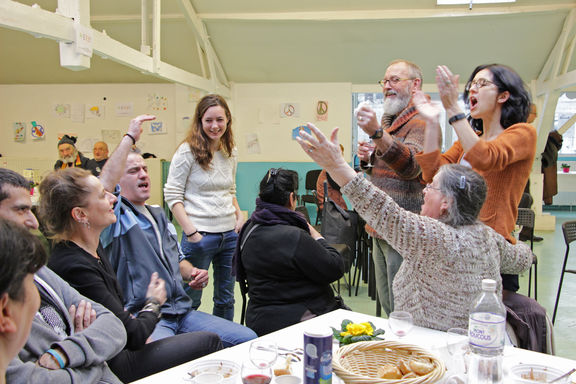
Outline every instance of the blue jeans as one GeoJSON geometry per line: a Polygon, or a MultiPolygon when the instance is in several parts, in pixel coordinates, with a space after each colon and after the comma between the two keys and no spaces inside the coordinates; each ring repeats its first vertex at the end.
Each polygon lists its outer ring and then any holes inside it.
{"type": "Polygon", "coordinates": [[[222,341],[223,347],[230,347],[257,338],[255,332],[248,328],[239,324],[199,311],[192,310],[187,313],[182,315],[170,316],[163,315],[150,337],[154,341],[179,334],[197,331],[208,331],[218,334],[222,341]]]}
{"type": "MultiPolygon", "coordinates": [[[[194,266],[198,268],[208,270],[211,262],[213,266],[213,282],[214,288],[213,300],[214,304],[213,309],[213,315],[232,321],[234,317],[234,294],[235,280],[231,273],[232,269],[232,259],[238,237],[238,234],[232,230],[221,233],[211,233],[201,232],[203,238],[199,243],[188,242],[185,237],[182,238],[181,245],[182,250],[187,260],[194,266]]],[[[197,310],[201,303],[202,290],[194,290],[185,284],[185,290],[193,302],[192,307],[197,310]]]]}
{"type": "Polygon", "coordinates": [[[378,294],[384,312],[388,315],[394,310],[393,281],[395,276],[399,269],[403,260],[402,256],[391,246],[384,239],[373,238],[373,258],[375,266],[375,281],[378,294]]]}

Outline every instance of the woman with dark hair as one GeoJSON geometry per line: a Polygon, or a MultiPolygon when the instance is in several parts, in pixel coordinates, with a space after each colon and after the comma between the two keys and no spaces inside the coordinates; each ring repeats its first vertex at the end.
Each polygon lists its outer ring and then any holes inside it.
{"type": "MultiPolygon", "coordinates": [[[[232,321],[234,316],[234,280],[231,274],[232,258],[239,231],[245,220],[237,202],[235,181],[237,165],[237,158],[232,129],[232,120],[230,110],[225,100],[220,95],[207,95],[200,100],[196,109],[191,127],[186,138],[173,156],[167,181],[164,190],[164,196],[166,201],[183,231],[181,246],[187,260],[206,274],[211,262],[214,270],[214,298],[213,314],[232,321]]],[[[186,285],[185,289],[193,301],[193,308],[197,310],[201,303],[202,290],[194,290],[186,285]]]]}
{"type": "Polygon", "coordinates": [[[34,274],[46,263],[47,255],[39,239],[26,229],[19,226],[15,223],[1,218],[0,223],[0,356],[0,384],[4,384],[6,380],[5,375],[8,364],[20,351],[25,344],[30,333],[33,320],[40,306],[40,297],[34,282],[34,274]]]}
{"type": "MultiPolygon", "coordinates": [[[[530,97],[519,75],[512,69],[501,64],[479,65],[473,72],[468,81],[463,95],[465,103],[471,108],[468,119],[458,104],[458,75],[453,75],[446,66],[438,66],[436,79],[441,99],[450,123],[456,132],[459,140],[442,155],[438,139],[441,134],[439,122],[440,111],[427,100],[422,92],[417,92],[413,98],[421,115],[427,122],[423,152],[417,155],[417,160],[421,167],[423,180],[429,183],[443,164],[457,163],[469,166],[483,176],[487,184],[487,199],[479,215],[479,219],[515,245],[516,239],[512,236],[517,216],[517,209],[530,173],[535,158],[537,133],[534,127],[526,122],[530,111],[530,97]]],[[[503,276],[504,290],[518,291],[518,276],[503,276]]]]}
{"type": "Polygon", "coordinates": [[[68,168],[48,174],[40,185],[40,214],[55,242],[48,266],[83,295],[103,305],[116,315],[124,324],[128,338],[125,349],[107,363],[122,382],[130,382],[208,354],[221,349],[221,341],[217,335],[209,332],[197,332],[181,334],[146,344],[148,340],[160,318],[160,308],[166,300],[165,282],[154,273],[151,277],[148,287],[144,287],[147,299],[140,311],[133,314],[124,309],[124,299],[113,268],[106,256],[99,241],[100,232],[117,220],[112,207],[117,200],[114,195],[104,189],[100,181],[88,172],[79,168],[68,168]]]}
{"type": "Polygon", "coordinates": [[[260,336],[324,313],[330,312],[338,307],[330,283],[340,278],[344,272],[344,263],[339,253],[327,243],[324,239],[299,213],[295,212],[298,181],[296,172],[282,169],[270,169],[261,181],[259,196],[256,200],[256,209],[242,229],[235,257],[236,278],[242,284],[247,283],[249,301],[246,314],[246,324],[260,336]]]}
{"type": "Polygon", "coordinates": [[[500,271],[508,273],[519,273],[530,267],[532,260],[532,252],[524,243],[512,244],[493,230],[477,220],[487,193],[486,183],[480,175],[468,167],[456,164],[443,165],[424,190],[424,202],[419,215],[403,209],[389,196],[353,170],[341,155],[337,145],[336,128],[330,142],[313,124],[308,124],[314,136],[301,131],[298,140],[301,146],[316,163],[326,169],[338,184],[356,210],[404,259],[393,283],[395,310],[409,311],[413,316],[415,324],[433,329],[446,330],[453,327],[468,328],[469,305],[481,290],[481,281],[487,277],[498,282],[498,293],[502,290],[500,271]]]}

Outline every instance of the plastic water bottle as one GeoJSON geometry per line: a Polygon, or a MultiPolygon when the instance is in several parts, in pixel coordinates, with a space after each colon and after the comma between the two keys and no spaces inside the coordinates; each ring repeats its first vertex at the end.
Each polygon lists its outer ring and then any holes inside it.
{"type": "Polygon", "coordinates": [[[496,282],[491,279],[484,279],[482,282],[482,292],[474,302],[471,308],[469,318],[469,343],[472,354],[470,358],[468,384],[498,384],[502,383],[502,360],[505,338],[505,330],[506,310],[501,300],[496,293],[496,282]]]}

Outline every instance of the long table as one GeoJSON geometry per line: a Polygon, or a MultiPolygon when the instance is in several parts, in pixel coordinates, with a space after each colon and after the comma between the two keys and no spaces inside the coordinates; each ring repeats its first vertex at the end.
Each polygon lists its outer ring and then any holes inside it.
{"type": "MultiPolygon", "coordinates": [[[[364,314],[340,309],[312,319],[283,329],[261,337],[261,339],[270,339],[275,341],[279,347],[288,349],[303,348],[303,332],[328,328],[331,326],[339,329],[342,320],[348,319],[354,322],[362,322],[371,321],[375,326],[386,330],[385,340],[398,340],[389,329],[387,319],[372,316],[364,314]]],[[[508,367],[520,363],[528,363],[545,365],[557,368],[565,372],[576,367],[576,361],[554,356],[530,351],[506,345],[504,352],[504,364],[505,376],[508,367]]],[[[446,345],[446,333],[439,331],[415,326],[409,334],[400,341],[407,343],[414,344],[432,351],[440,351],[446,345]]],[[[135,382],[139,384],[190,383],[186,379],[192,363],[189,362],[135,382]]],[[[248,359],[249,343],[244,343],[203,357],[193,361],[210,360],[229,360],[234,361],[241,365],[243,361],[248,359]]],[[[302,377],[303,373],[302,362],[292,364],[293,374],[302,377]]],[[[333,378],[333,384],[343,384],[335,374],[333,378]]],[[[576,384],[576,373],[572,378],[576,384]]],[[[239,376],[237,383],[242,384],[239,376]]]]}

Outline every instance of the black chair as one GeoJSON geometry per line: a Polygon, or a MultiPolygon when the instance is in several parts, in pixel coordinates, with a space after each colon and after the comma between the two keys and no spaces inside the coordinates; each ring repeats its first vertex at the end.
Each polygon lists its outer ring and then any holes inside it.
{"type": "Polygon", "coordinates": [[[576,221],[568,221],[562,224],[562,229],[566,246],[566,250],[562,270],[558,288],[556,300],[553,313],[552,322],[554,325],[560,295],[563,282],[564,274],[567,273],[576,274],[576,270],[566,268],[570,249],[570,243],[576,240],[576,221]]]}
{"type": "MultiPolygon", "coordinates": [[[[528,228],[530,235],[530,247],[533,252],[534,237],[535,217],[534,211],[528,208],[518,208],[518,214],[516,224],[524,228],[528,228]]],[[[533,263],[529,271],[529,276],[528,297],[532,296],[531,295],[532,275],[532,266],[534,270],[534,299],[537,300],[537,258],[535,254],[533,257],[533,263]]]]}
{"type": "Polygon", "coordinates": [[[306,173],[305,181],[305,185],[306,193],[300,197],[301,202],[305,207],[306,203],[313,204],[317,207],[317,212],[315,225],[316,224],[317,226],[320,219],[320,213],[318,207],[316,196],[316,183],[321,172],[320,168],[316,170],[311,170],[306,173]]]}

